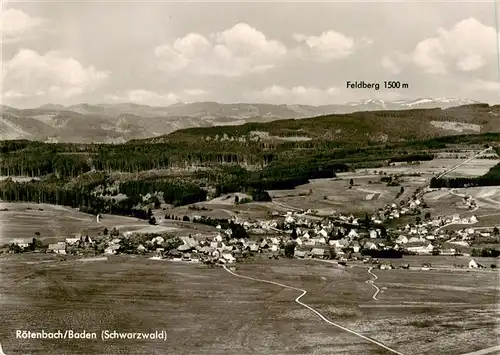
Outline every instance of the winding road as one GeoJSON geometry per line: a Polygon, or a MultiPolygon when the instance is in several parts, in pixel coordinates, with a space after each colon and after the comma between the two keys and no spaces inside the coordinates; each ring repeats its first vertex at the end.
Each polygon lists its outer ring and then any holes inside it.
{"type": "Polygon", "coordinates": [[[368,280],[365,282],[373,286],[376,290],[372,297],[374,300],[378,300],[377,297],[377,296],[380,292],[380,290],[373,282],[379,278],[371,271],[373,268],[374,267],[370,267],[367,272],[375,278],[372,280],[368,280]]]}
{"type": "Polygon", "coordinates": [[[325,322],[331,325],[350,333],[387,350],[395,354],[404,355],[396,350],[389,347],[375,340],[368,337],[357,332],[342,326],[333,322],[328,319],[318,311],[312,307],[300,301],[301,298],[307,294],[306,290],[272,281],[254,278],[237,274],[226,267],[226,265],[223,265],[223,268],[229,273],[237,277],[254,281],[260,282],[267,283],[279,286],[284,288],[291,289],[302,292],[294,301],[300,305],[308,309],[314,313],[319,317],[325,322]]]}

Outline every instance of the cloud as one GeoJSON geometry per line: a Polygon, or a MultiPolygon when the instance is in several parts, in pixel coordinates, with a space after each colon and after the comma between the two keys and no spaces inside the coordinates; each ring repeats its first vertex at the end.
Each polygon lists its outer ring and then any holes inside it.
{"type": "Polygon", "coordinates": [[[11,60],[4,62],[2,74],[3,91],[10,94],[6,98],[18,98],[40,96],[50,99],[69,99],[87,92],[92,91],[106,80],[108,76],[107,72],[97,70],[92,66],[85,67],[75,59],[66,57],[59,52],[54,51],[41,55],[33,50],[23,49],[18,52],[11,60]]]}
{"type": "Polygon", "coordinates": [[[321,61],[330,60],[336,60],[345,58],[351,55],[359,49],[373,43],[371,39],[364,37],[358,40],[347,36],[341,33],[330,30],[322,33],[318,36],[307,36],[303,34],[295,34],[291,37],[296,41],[303,44],[299,49],[304,56],[309,56],[313,59],[321,61]]]}
{"type": "Polygon", "coordinates": [[[178,72],[187,72],[195,74],[215,76],[237,77],[253,73],[264,72],[274,67],[276,61],[287,53],[286,47],[278,41],[267,39],[263,33],[245,23],[239,23],[234,26],[221,32],[211,34],[207,37],[197,33],[190,33],[170,44],[159,45],[155,49],[155,55],[160,61],[160,68],[170,74],[178,72]]]}
{"type": "Polygon", "coordinates": [[[270,103],[295,104],[309,104],[313,105],[330,104],[334,98],[338,95],[339,91],[337,88],[332,87],[323,89],[312,87],[297,86],[289,88],[277,85],[273,85],[262,90],[253,92],[247,95],[249,100],[255,100],[259,102],[270,103]]]}
{"type": "Polygon", "coordinates": [[[178,102],[189,101],[193,97],[197,97],[208,94],[207,91],[200,89],[190,89],[184,90],[179,94],[171,92],[162,93],[141,89],[134,89],[126,92],[120,95],[108,95],[106,99],[116,102],[130,102],[147,105],[156,106],[167,106],[178,102]]]}
{"type": "Polygon", "coordinates": [[[450,29],[439,28],[435,37],[425,39],[417,44],[412,54],[412,58],[415,65],[419,66],[427,72],[433,74],[445,74],[449,71],[450,65],[461,71],[467,72],[472,71],[476,71],[495,59],[496,47],[495,49],[496,37],[495,28],[484,25],[476,19],[471,17],[457,23],[450,29]]]}
{"type": "Polygon", "coordinates": [[[26,34],[30,34],[35,29],[45,22],[44,20],[39,18],[33,18],[24,12],[20,10],[14,9],[7,9],[0,14],[0,28],[2,35],[2,43],[10,43],[15,42],[22,39],[26,34]]]}

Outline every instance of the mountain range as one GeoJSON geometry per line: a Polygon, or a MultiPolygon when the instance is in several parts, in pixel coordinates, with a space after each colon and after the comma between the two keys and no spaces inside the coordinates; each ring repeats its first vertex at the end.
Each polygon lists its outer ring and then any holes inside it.
{"type": "Polygon", "coordinates": [[[304,105],[280,105],[253,103],[239,103],[227,104],[212,102],[179,103],[164,107],[142,105],[131,103],[109,104],[80,104],[68,106],[49,104],[36,108],[22,109],[1,105],[0,140],[25,139],[48,142],[101,143],[118,143],[133,139],[138,139],[162,136],[181,129],[195,127],[206,127],[226,125],[239,125],[250,122],[266,122],[285,119],[298,119],[333,114],[347,114],[360,111],[401,110],[434,108],[443,109],[465,105],[475,105],[481,103],[472,100],[437,98],[393,101],[367,100],[353,102],[342,105],[324,105],[320,106],[304,105]]]}

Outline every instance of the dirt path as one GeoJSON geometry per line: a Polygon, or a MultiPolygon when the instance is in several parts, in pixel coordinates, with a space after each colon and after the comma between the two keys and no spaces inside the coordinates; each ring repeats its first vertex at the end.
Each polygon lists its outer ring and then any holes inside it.
{"type": "Polygon", "coordinates": [[[280,283],[267,280],[259,279],[251,277],[239,275],[230,270],[223,264],[223,268],[229,273],[237,277],[246,279],[254,281],[267,283],[294,290],[302,292],[302,294],[295,299],[295,302],[313,312],[318,316],[325,322],[338,328],[355,335],[381,347],[395,354],[403,355],[403,354],[394,349],[390,348],[383,344],[377,341],[352,330],[335,323],[329,320],[323,315],[318,311],[310,306],[300,301],[301,298],[307,294],[307,291],[302,289],[286,285],[280,283]]]}
{"type": "Polygon", "coordinates": [[[367,272],[375,278],[372,280],[368,280],[365,282],[373,286],[376,290],[372,297],[374,300],[378,300],[377,297],[377,296],[380,292],[380,290],[373,282],[379,278],[371,271],[373,268],[374,267],[370,267],[367,272]]]}

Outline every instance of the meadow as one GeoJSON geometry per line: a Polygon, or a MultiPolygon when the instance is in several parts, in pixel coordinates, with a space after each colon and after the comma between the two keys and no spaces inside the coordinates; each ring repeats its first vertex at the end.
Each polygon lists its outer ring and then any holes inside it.
{"type": "MultiPolygon", "coordinates": [[[[106,261],[83,262],[78,260],[54,261],[59,257],[46,255],[10,255],[1,259],[0,279],[5,291],[1,301],[4,315],[0,330],[0,340],[7,354],[215,354],[390,354],[387,350],[324,322],[316,315],[293,301],[301,292],[274,285],[239,278],[218,267],[149,260],[139,257],[112,256],[106,261]],[[164,330],[168,333],[167,341],[36,340],[20,341],[15,339],[15,329],[47,330],[70,329],[100,332],[105,329],[130,332],[164,330]]],[[[495,306],[498,302],[498,273],[477,271],[453,273],[412,270],[375,271],[379,278],[375,282],[382,290],[377,301],[372,298],[374,288],[365,282],[371,279],[366,267],[341,268],[336,265],[312,260],[263,260],[235,265],[237,274],[279,282],[309,291],[302,301],[315,308],[333,321],[378,341],[405,354],[460,354],[496,345],[500,320],[495,306]]]]}

